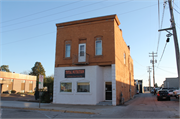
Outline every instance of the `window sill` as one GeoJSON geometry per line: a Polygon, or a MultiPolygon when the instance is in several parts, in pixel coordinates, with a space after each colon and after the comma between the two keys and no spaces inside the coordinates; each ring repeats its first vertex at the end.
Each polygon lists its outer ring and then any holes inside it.
{"type": "Polygon", "coordinates": [[[103,55],[96,55],[93,57],[103,57],[103,55]]]}
{"type": "Polygon", "coordinates": [[[73,93],[71,92],[59,92],[59,94],[64,95],[73,95],[73,93]]]}
{"type": "Polygon", "coordinates": [[[75,95],[89,95],[93,94],[89,92],[87,93],[81,92],[83,93],[79,92],[76,92],[75,95]]]}
{"type": "Polygon", "coordinates": [[[73,58],[70,57],[69,57],[62,58],[65,60],[69,60],[73,58]]]}

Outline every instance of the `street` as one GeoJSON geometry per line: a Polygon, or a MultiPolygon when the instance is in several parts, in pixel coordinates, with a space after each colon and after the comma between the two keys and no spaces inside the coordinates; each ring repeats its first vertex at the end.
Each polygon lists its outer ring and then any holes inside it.
{"type": "MultiPolygon", "coordinates": [[[[142,94],[137,94],[135,98],[127,102],[122,106],[73,106],[78,109],[79,108],[84,108],[84,110],[92,111],[96,113],[97,114],[92,114],[72,113],[53,111],[49,111],[33,110],[19,109],[3,108],[1,109],[2,113],[2,118],[179,118],[179,100],[173,97],[171,97],[171,101],[167,101],[165,100],[161,101],[157,101],[156,97],[157,96],[149,93],[146,93],[142,94]]],[[[71,108],[67,106],[69,105],[63,107],[67,110],[69,109],[70,112],[71,108]]],[[[48,108],[54,108],[49,105],[48,108]]],[[[58,108],[57,106],[56,109],[58,108]]]]}

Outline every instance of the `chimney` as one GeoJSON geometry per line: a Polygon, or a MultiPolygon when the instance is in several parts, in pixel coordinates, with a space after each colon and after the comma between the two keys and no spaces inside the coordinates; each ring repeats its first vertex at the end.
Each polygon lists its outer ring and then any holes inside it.
{"type": "Polygon", "coordinates": [[[130,46],[128,46],[128,47],[130,51],[130,46]]]}

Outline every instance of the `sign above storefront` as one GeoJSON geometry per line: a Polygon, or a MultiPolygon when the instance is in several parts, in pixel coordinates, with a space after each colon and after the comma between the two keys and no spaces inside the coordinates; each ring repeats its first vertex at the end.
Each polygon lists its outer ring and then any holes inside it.
{"type": "Polygon", "coordinates": [[[76,70],[65,70],[65,78],[85,78],[85,69],[78,69],[76,70]]]}

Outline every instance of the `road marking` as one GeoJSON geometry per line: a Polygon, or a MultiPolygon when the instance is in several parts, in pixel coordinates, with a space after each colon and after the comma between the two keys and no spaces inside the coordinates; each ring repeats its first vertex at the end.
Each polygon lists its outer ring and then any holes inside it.
{"type": "Polygon", "coordinates": [[[42,114],[51,119],[52,118],[47,115],[39,111],[36,111],[42,114]]]}

